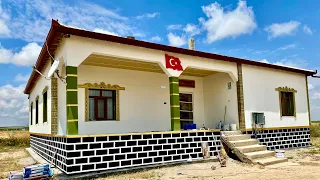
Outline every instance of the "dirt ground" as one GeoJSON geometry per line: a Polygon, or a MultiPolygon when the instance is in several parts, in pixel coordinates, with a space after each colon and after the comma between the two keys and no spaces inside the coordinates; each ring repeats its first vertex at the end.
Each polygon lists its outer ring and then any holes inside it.
{"type": "Polygon", "coordinates": [[[24,166],[32,165],[36,163],[29,155],[25,150],[25,147],[2,147],[0,153],[0,179],[8,179],[9,172],[11,171],[22,170],[24,166]]]}
{"type": "Polygon", "coordinates": [[[118,174],[119,175],[111,175],[101,179],[119,180],[138,179],[167,180],[187,180],[191,179],[208,180],[216,179],[231,180],[246,180],[250,179],[269,180],[279,179],[284,180],[315,180],[320,179],[320,138],[313,139],[313,143],[315,146],[307,148],[294,149],[285,151],[285,155],[289,160],[288,162],[264,167],[257,165],[251,165],[242,163],[229,158],[227,162],[227,167],[220,167],[219,162],[194,163],[190,164],[176,166],[164,167],[155,169],[145,170],[139,172],[118,174]],[[210,169],[213,165],[217,168],[214,170],[210,169]]]}

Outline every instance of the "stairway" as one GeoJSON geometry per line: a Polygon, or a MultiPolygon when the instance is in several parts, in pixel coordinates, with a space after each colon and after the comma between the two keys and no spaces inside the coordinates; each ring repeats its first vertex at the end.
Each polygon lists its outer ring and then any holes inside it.
{"type": "Polygon", "coordinates": [[[286,158],[279,158],[275,157],[275,152],[273,151],[269,151],[265,145],[259,145],[259,143],[257,139],[251,139],[251,135],[244,134],[243,135],[241,131],[222,131],[221,134],[221,139],[230,149],[242,162],[249,163],[259,164],[264,166],[271,165],[284,162],[286,162],[289,160],[286,158]]]}

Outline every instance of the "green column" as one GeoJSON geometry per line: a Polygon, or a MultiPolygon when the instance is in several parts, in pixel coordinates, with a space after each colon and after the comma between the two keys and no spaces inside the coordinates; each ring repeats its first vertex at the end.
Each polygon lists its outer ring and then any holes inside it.
{"type": "Polygon", "coordinates": [[[66,69],[67,78],[66,79],[67,86],[66,87],[66,99],[67,127],[67,135],[77,135],[78,133],[78,106],[77,87],[78,86],[77,79],[77,67],[69,66],[67,66],[66,69]]]}
{"type": "Polygon", "coordinates": [[[170,101],[171,119],[171,130],[173,131],[177,131],[181,129],[180,126],[180,110],[179,93],[179,78],[177,77],[169,77],[170,87],[170,101]]]}

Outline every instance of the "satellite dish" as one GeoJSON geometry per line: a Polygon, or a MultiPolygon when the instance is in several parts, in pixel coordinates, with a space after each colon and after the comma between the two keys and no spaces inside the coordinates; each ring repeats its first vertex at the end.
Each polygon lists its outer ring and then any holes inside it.
{"type": "Polygon", "coordinates": [[[52,65],[48,73],[48,76],[46,77],[50,78],[57,69],[59,67],[59,63],[60,63],[59,59],[56,59],[52,65]]]}

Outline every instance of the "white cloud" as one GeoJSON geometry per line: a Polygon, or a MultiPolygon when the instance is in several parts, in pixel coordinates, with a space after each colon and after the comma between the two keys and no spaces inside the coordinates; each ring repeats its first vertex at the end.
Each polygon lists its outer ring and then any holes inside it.
{"type": "Polygon", "coordinates": [[[314,88],[313,84],[308,83],[308,88],[309,90],[313,90],[314,88]]]}
{"type": "Polygon", "coordinates": [[[110,31],[98,28],[96,28],[92,31],[104,34],[112,35],[117,36],[119,36],[117,33],[111,32],[110,31]]]}
{"type": "Polygon", "coordinates": [[[312,94],[312,99],[320,100],[320,92],[314,92],[313,96],[312,94]]]}
{"type": "Polygon", "coordinates": [[[138,20],[143,19],[148,19],[153,18],[157,16],[160,16],[160,13],[156,12],[154,13],[146,13],[142,15],[136,16],[136,19],[140,19],[138,20]]]}
{"type": "Polygon", "coordinates": [[[23,75],[19,73],[19,74],[16,75],[14,79],[15,82],[27,82],[29,78],[30,74],[23,75]]]}
{"type": "Polygon", "coordinates": [[[279,61],[273,62],[268,61],[267,59],[263,59],[258,62],[261,62],[271,64],[282,66],[297,68],[305,68],[307,65],[306,61],[305,61],[301,59],[293,59],[295,60],[291,59],[290,60],[285,58],[279,61]]]}
{"type": "MultiPolygon", "coordinates": [[[[2,14],[7,14],[9,18],[3,19],[10,31],[10,37],[24,40],[28,42],[43,42],[45,39],[50,27],[51,19],[57,19],[64,24],[89,30],[99,29],[123,36],[131,35],[135,34],[144,36],[144,32],[143,32],[137,28],[135,22],[127,17],[123,16],[116,12],[93,3],[83,1],[77,2],[57,0],[55,1],[33,1],[21,0],[21,2],[17,3],[10,1],[5,6],[0,4],[0,5],[4,12],[2,14]]],[[[146,16],[149,17],[153,16],[153,13],[146,16]]],[[[0,17],[1,18],[1,12],[0,17]]]]}
{"type": "Polygon", "coordinates": [[[270,39],[275,38],[281,36],[289,35],[293,35],[295,30],[297,29],[300,24],[300,22],[294,21],[288,21],[290,22],[280,23],[274,23],[266,27],[265,28],[264,30],[268,32],[269,36],[267,37],[270,39]]]}
{"type": "Polygon", "coordinates": [[[153,36],[152,38],[151,36],[151,41],[155,42],[159,42],[163,40],[162,39],[160,36],[153,36]]]}
{"type": "Polygon", "coordinates": [[[180,24],[171,24],[173,25],[168,25],[167,28],[167,30],[178,30],[182,29],[182,25],[180,24]]]}
{"type": "Polygon", "coordinates": [[[193,36],[199,34],[200,34],[200,30],[196,25],[192,24],[187,24],[185,28],[183,29],[184,31],[185,32],[191,36],[193,36]]]}
{"type": "Polygon", "coordinates": [[[278,50],[283,50],[292,49],[296,47],[296,44],[290,44],[283,46],[277,49],[278,50]]]}
{"type": "Polygon", "coordinates": [[[1,46],[0,47],[0,63],[6,64],[11,63],[13,64],[25,66],[34,65],[38,57],[41,50],[41,46],[40,46],[36,43],[32,42],[34,43],[30,43],[23,47],[22,48],[19,52],[14,53],[12,50],[6,49],[1,46]]]}
{"type": "Polygon", "coordinates": [[[28,102],[27,95],[23,94],[23,89],[24,91],[25,84],[19,85],[21,86],[16,86],[16,87],[9,84],[6,85],[0,87],[0,124],[1,126],[18,125],[27,125],[28,123],[28,102]]]}
{"type": "Polygon", "coordinates": [[[167,36],[168,40],[170,45],[173,46],[179,47],[185,45],[187,42],[185,37],[183,36],[178,36],[170,32],[167,36]]]}
{"type": "Polygon", "coordinates": [[[311,29],[306,25],[304,25],[303,28],[303,30],[305,34],[312,35],[313,33],[311,29]]]}
{"type": "Polygon", "coordinates": [[[241,0],[240,0],[235,10],[227,10],[220,5],[220,4],[216,2],[211,4],[207,6],[202,6],[202,10],[206,15],[208,19],[206,20],[203,18],[198,18],[203,27],[207,32],[207,42],[209,43],[229,37],[234,37],[234,38],[243,34],[248,34],[252,33],[257,26],[255,20],[254,13],[252,7],[247,7],[246,2],[241,0]]]}
{"type": "Polygon", "coordinates": [[[0,19],[0,37],[3,36],[9,36],[10,32],[9,28],[7,26],[4,21],[0,19]]]}

